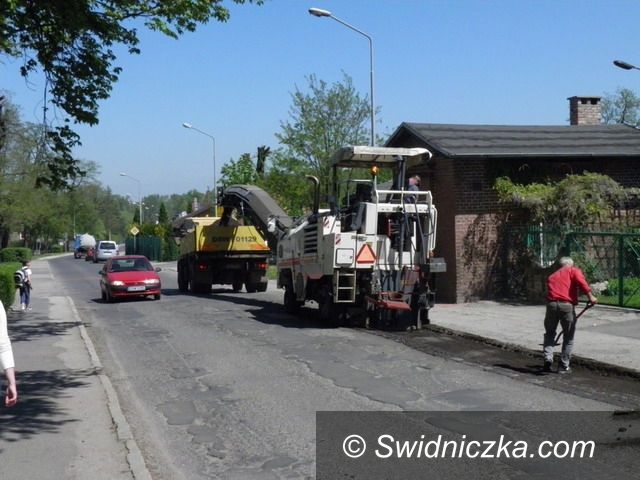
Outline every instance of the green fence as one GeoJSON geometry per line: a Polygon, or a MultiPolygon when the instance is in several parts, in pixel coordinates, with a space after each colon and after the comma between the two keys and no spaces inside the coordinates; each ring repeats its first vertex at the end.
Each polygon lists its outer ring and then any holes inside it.
{"type": "Polygon", "coordinates": [[[614,232],[574,231],[562,232],[535,227],[529,227],[524,234],[524,243],[529,254],[540,267],[549,267],[559,255],[569,255],[584,272],[587,279],[597,295],[600,303],[627,307],[640,308],[640,232],[614,232]]]}
{"type": "Polygon", "coordinates": [[[138,235],[134,237],[128,237],[125,241],[125,251],[127,255],[143,255],[152,261],[161,261],[162,257],[161,238],[154,236],[146,236],[138,235]]]}

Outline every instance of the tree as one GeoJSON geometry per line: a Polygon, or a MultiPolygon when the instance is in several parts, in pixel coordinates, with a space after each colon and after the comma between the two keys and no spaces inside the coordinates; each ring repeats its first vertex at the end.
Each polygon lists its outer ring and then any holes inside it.
{"type": "Polygon", "coordinates": [[[309,183],[303,180],[309,172],[309,166],[303,161],[288,155],[283,150],[278,150],[272,155],[271,166],[267,174],[261,183],[274,199],[289,215],[296,216],[303,214],[305,209],[312,205],[312,191],[309,183]]]}
{"type": "Polygon", "coordinates": [[[221,176],[220,183],[225,187],[236,184],[254,184],[258,178],[255,165],[249,153],[243,153],[236,162],[232,159],[223,166],[221,170],[221,176]]]}
{"type": "Polygon", "coordinates": [[[281,123],[281,132],[275,136],[283,146],[283,150],[277,155],[280,160],[284,159],[288,162],[295,158],[307,167],[307,172],[318,177],[321,183],[321,198],[325,198],[329,190],[330,178],[330,158],[337,149],[346,145],[369,144],[369,131],[367,126],[370,115],[370,105],[367,97],[361,97],[355,89],[351,78],[343,72],[343,80],[330,86],[325,81],[319,80],[313,75],[307,77],[308,85],[308,92],[304,92],[297,88],[292,95],[293,104],[290,109],[290,119],[281,123]]]}
{"type": "MultiPolygon", "coordinates": [[[[116,65],[115,45],[123,45],[131,55],[140,52],[136,20],[141,20],[146,27],[174,38],[212,20],[226,22],[230,15],[222,0],[181,0],[167,1],[145,0],[50,0],[44,1],[22,0],[5,0],[0,3],[0,54],[19,59],[20,73],[25,78],[36,71],[42,71],[46,79],[43,123],[46,127],[42,140],[42,152],[53,153],[38,159],[47,168],[37,175],[37,183],[61,189],[84,173],[71,154],[71,149],[80,143],[79,137],[69,125],[76,123],[93,125],[98,123],[98,102],[107,99],[122,69],[116,65]],[[67,114],[61,126],[48,125],[48,103],[67,114]]],[[[264,0],[230,0],[238,4],[249,3],[262,4],[264,0]]]]}
{"type": "Polygon", "coordinates": [[[640,98],[634,92],[629,89],[623,88],[618,88],[615,94],[605,94],[602,103],[602,121],[606,124],[626,124],[636,126],[640,124],[639,112],[640,106],[640,98]]]}
{"type": "Polygon", "coordinates": [[[160,204],[158,218],[158,222],[161,224],[167,224],[169,219],[166,207],[165,206],[164,202],[161,202],[160,204]]]}
{"type": "Polygon", "coordinates": [[[269,147],[265,146],[260,146],[257,150],[256,167],[256,172],[261,179],[264,175],[264,170],[267,158],[271,152],[269,147]]]}

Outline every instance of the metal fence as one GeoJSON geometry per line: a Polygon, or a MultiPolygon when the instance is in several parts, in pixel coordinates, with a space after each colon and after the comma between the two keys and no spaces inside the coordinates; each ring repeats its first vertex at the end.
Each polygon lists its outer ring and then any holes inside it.
{"type": "Polygon", "coordinates": [[[160,261],[162,257],[161,238],[154,236],[146,236],[138,235],[135,237],[128,237],[125,241],[125,252],[129,255],[143,255],[152,261],[160,261]]]}
{"type": "Polygon", "coordinates": [[[627,307],[640,308],[640,231],[624,232],[572,231],[563,232],[536,227],[529,227],[524,234],[524,244],[529,254],[540,267],[546,268],[553,264],[559,255],[569,255],[583,271],[589,283],[598,297],[600,303],[627,307]]]}

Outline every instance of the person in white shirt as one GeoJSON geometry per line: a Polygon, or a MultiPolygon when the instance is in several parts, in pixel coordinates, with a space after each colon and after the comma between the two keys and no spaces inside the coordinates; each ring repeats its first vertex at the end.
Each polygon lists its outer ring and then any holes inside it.
{"type": "Polygon", "coordinates": [[[0,300],[0,367],[4,372],[7,383],[5,394],[5,407],[13,407],[17,402],[18,396],[15,375],[15,366],[11,343],[8,335],[6,314],[3,303],[0,300]]]}

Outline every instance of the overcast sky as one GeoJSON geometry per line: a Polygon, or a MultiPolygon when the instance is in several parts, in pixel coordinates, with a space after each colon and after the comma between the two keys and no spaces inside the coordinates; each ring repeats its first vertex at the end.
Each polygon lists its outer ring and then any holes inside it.
{"type": "MultiPolygon", "coordinates": [[[[603,95],[623,86],[640,92],[640,71],[624,71],[611,65],[618,58],[640,65],[639,30],[640,2],[633,0],[496,0],[345,0],[339,1],[267,0],[263,6],[231,4],[232,17],[227,24],[211,23],[175,41],[159,34],[141,31],[141,56],[120,55],[117,64],[125,68],[109,99],[101,104],[99,126],[78,128],[84,145],[75,152],[80,159],[96,161],[101,167],[100,181],[116,193],[137,195],[137,184],[118,174],[122,171],[142,180],[142,195],[183,193],[193,188],[203,190],[213,185],[213,140],[181,125],[186,121],[215,137],[218,178],[222,164],[247,152],[253,155],[260,144],[278,148],[274,135],[288,115],[295,85],[304,90],[310,73],[330,83],[342,80],[342,71],[350,75],[362,96],[369,94],[369,45],[366,38],[329,18],[316,18],[306,13],[310,7],[324,8],[373,37],[375,101],[380,110],[376,130],[390,135],[401,122],[496,124],[568,124],[568,97],[575,95],[603,95]]],[[[19,75],[20,62],[3,58],[0,64],[0,89],[8,90],[26,121],[38,122],[41,118],[42,81],[36,76],[28,86],[19,75]]]]}

